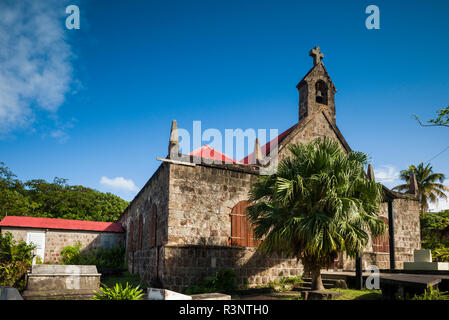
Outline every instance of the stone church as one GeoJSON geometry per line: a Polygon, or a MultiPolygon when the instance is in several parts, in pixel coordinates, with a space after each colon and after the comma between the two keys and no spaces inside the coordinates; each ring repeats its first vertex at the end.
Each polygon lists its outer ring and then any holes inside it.
{"type": "MultiPolygon", "coordinates": [[[[255,239],[245,215],[249,190],[252,184],[262,172],[264,162],[275,154],[279,160],[288,155],[287,145],[297,143],[307,143],[319,137],[328,137],[338,142],[345,151],[352,151],[336,124],[336,112],[334,96],[337,91],[322,61],[323,56],[318,46],[308,53],[313,59],[313,66],[296,87],[299,93],[299,107],[298,122],[261,148],[256,140],[254,152],[239,162],[205,145],[187,155],[180,155],[176,121],[172,125],[168,154],[159,167],[123,213],[119,220],[126,234],[126,253],[129,272],[137,273],[149,283],[177,291],[182,291],[189,286],[199,284],[205,276],[211,276],[221,269],[235,269],[239,285],[259,285],[285,277],[301,275],[304,270],[300,262],[277,255],[263,256],[256,251],[259,240],[255,239]]],[[[381,269],[401,269],[404,261],[413,261],[413,249],[420,249],[420,226],[416,184],[412,184],[411,190],[407,193],[394,192],[385,187],[380,216],[389,226],[385,234],[371,240],[362,257],[363,266],[376,265],[381,269]]],[[[356,262],[342,255],[334,260],[333,269],[354,270],[356,262]]],[[[371,165],[366,178],[375,179],[371,165]]]]}

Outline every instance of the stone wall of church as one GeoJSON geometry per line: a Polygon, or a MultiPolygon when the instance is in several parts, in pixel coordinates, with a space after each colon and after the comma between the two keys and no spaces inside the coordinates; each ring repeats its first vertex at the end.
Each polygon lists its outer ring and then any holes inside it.
{"type": "Polygon", "coordinates": [[[228,245],[231,234],[230,214],[232,209],[239,201],[247,200],[250,187],[257,177],[254,171],[249,166],[229,165],[210,166],[206,165],[198,165],[194,167],[181,165],[170,165],[170,193],[168,227],[168,245],[228,245]]]}
{"type": "Polygon", "coordinates": [[[150,282],[163,272],[163,246],[167,241],[168,203],[169,177],[170,165],[163,162],[157,170],[131,203],[119,220],[125,231],[126,243],[126,257],[129,271],[132,273],[138,273],[141,278],[150,282]],[[154,234],[151,231],[153,221],[153,210],[156,210],[156,226],[154,234]],[[156,240],[152,239],[154,235],[156,240]]]}
{"type": "Polygon", "coordinates": [[[414,249],[421,249],[420,226],[419,201],[405,198],[395,199],[394,202],[395,248],[396,268],[401,269],[403,268],[403,262],[413,261],[413,253],[414,249]]]}
{"type": "MultiPolygon", "coordinates": [[[[413,261],[413,253],[415,249],[421,249],[419,208],[419,202],[410,197],[404,196],[404,197],[393,200],[394,227],[395,241],[395,269],[403,269],[403,262],[413,261]]],[[[362,259],[363,268],[374,265],[381,269],[390,269],[390,253],[374,252],[372,238],[369,243],[363,254],[362,259]]],[[[344,261],[344,269],[351,270],[355,269],[355,263],[353,259],[346,258],[344,261]]],[[[388,203],[384,202],[381,207],[380,216],[388,218],[388,203]]]]}
{"type": "Polygon", "coordinates": [[[239,285],[249,284],[253,286],[290,276],[300,275],[303,269],[301,264],[294,259],[282,259],[276,256],[268,257],[255,253],[256,248],[230,247],[231,225],[231,211],[238,202],[248,199],[248,190],[257,177],[256,170],[249,166],[229,165],[203,165],[194,166],[170,165],[170,192],[168,228],[168,241],[164,249],[163,283],[168,288],[181,291],[192,285],[199,285],[205,276],[214,276],[217,271],[223,269],[235,269],[239,285]]]}
{"type": "Polygon", "coordinates": [[[247,248],[216,246],[167,246],[165,249],[164,284],[169,288],[175,291],[182,292],[188,287],[194,285],[200,285],[205,276],[214,276],[218,270],[231,269],[235,271],[238,286],[246,286],[253,287],[262,284],[266,284],[272,281],[276,281],[286,277],[300,276],[303,272],[302,264],[294,259],[287,259],[275,255],[267,257],[256,252],[256,248],[247,248]]]}

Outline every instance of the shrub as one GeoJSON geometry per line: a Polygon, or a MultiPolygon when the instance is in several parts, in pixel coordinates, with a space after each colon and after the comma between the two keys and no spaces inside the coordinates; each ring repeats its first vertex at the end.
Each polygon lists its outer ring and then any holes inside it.
{"type": "Polygon", "coordinates": [[[92,300],[142,300],[143,296],[143,290],[139,286],[135,287],[130,286],[127,282],[124,288],[121,283],[116,283],[114,287],[109,287],[105,286],[100,288],[100,292],[96,292],[92,300]]]}
{"type": "Polygon", "coordinates": [[[219,270],[216,274],[214,285],[217,290],[220,291],[231,291],[236,289],[235,279],[236,277],[235,272],[232,270],[229,269],[225,270],[219,270]]]}
{"type": "Polygon", "coordinates": [[[433,289],[432,285],[428,290],[427,290],[421,295],[416,295],[410,300],[449,300],[449,292],[441,292],[437,289],[433,289]]]}
{"type": "Polygon", "coordinates": [[[216,275],[212,277],[208,277],[204,278],[202,283],[203,284],[189,287],[185,290],[185,294],[189,295],[192,294],[208,293],[215,292],[227,292],[235,290],[237,287],[235,281],[235,272],[229,269],[221,270],[217,271],[216,275]]]}
{"type": "Polygon", "coordinates": [[[0,234],[0,286],[11,286],[21,290],[25,289],[26,283],[25,274],[30,268],[32,262],[35,246],[31,244],[28,244],[24,241],[16,242],[10,232],[8,232],[4,235],[0,234]]]}
{"type": "Polygon", "coordinates": [[[81,242],[77,242],[74,246],[67,246],[62,249],[60,253],[62,259],[62,263],[66,265],[76,265],[80,264],[79,262],[81,254],[80,250],[82,245],[81,242]]]}
{"type": "Polygon", "coordinates": [[[81,243],[79,242],[74,246],[68,246],[63,248],[61,252],[62,262],[63,264],[78,265],[96,265],[99,271],[106,269],[120,269],[124,268],[124,257],[125,251],[124,247],[115,247],[108,249],[101,249],[86,251],[85,252],[81,251],[81,243]]]}
{"type": "Polygon", "coordinates": [[[433,261],[438,262],[449,262],[449,247],[439,247],[441,248],[436,248],[432,249],[432,255],[433,261]]]}

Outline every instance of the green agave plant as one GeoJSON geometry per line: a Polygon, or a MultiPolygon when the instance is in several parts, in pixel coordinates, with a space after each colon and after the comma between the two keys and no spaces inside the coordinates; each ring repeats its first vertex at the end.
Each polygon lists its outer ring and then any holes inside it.
{"type": "Polygon", "coordinates": [[[124,288],[121,283],[116,283],[114,287],[100,287],[100,292],[96,292],[92,300],[142,300],[143,296],[143,291],[140,286],[134,287],[130,286],[127,282],[124,288]]]}

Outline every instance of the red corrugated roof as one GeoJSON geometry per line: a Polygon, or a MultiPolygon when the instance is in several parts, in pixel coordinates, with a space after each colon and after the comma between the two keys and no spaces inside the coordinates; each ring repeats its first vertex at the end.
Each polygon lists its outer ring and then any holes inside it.
{"type": "MultiPolygon", "coordinates": [[[[272,140],[261,147],[261,152],[263,156],[269,155],[274,148],[283,140],[284,140],[291,131],[295,128],[297,124],[296,124],[291,127],[282,133],[277,137],[273,139],[272,140]]],[[[254,153],[252,153],[240,161],[240,163],[247,164],[254,164],[254,153]]]]}
{"type": "Polygon", "coordinates": [[[232,158],[227,156],[219,151],[207,145],[205,145],[191,152],[189,155],[197,157],[200,157],[204,159],[209,159],[230,163],[240,163],[240,162],[232,158]]]}
{"type": "Polygon", "coordinates": [[[54,229],[77,230],[93,231],[110,232],[124,232],[120,224],[121,223],[101,222],[94,221],[72,220],[65,219],[45,218],[32,217],[16,216],[6,216],[0,222],[0,227],[4,226],[13,227],[39,228],[44,229],[54,229]]]}

